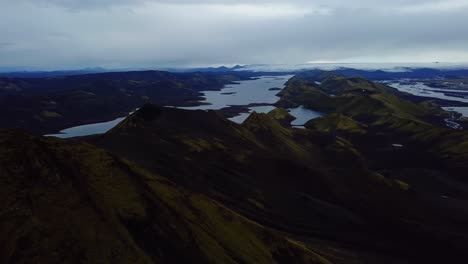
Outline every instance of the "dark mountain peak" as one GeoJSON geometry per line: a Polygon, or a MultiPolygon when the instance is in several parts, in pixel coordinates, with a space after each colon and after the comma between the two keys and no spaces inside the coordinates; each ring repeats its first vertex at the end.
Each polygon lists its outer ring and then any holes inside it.
{"type": "Polygon", "coordinates": [[[310,70],[299,73],[290,80],[300,80],[312,82],[322,82],[326,80],[326,79],[333,78],[341,77],[345,76],[341,74],[334,71],[314,70],[310,70]]]}
{"type": "Polygon", "coordinates": [[[236,65],[230,69],[235,70],[239,70],[245,68],[245,66],[237,65],[236,65]]]}
{"type": "Polygon", "coordinates": [[[297,118],[293,116],[286,110],[286,109],[278,107],[268,113],[268,115],[280,123],[281,125],[286,126],[290,126],[291,122],[297,118]]]}
{"type": "Polygon", "coordinates": [[[250,115],[243,123],[242,125],[250,130],[255,131],[261,130],[265,131],[269,131],[273,132],[278,131],[287,131],[277,122],[279,121],[275,120],[273,116],[268,114],[262,113],[258,113],[254,111],[250,115]]]}
{"type": "Polygon", "coordinates": [[[335,135],[340,134],[350,135],[356,134],[363,135],[367,133],[366,129],[368,128],[366,125],[362,124],[355,120],[347,116],[340,113],[334,113],[320,118],[308,121],[305,125],[308,129],[314,129],[326,133],[335,135]]]}
{"type": "Polygon", "coordinates": [[[107,133],[110,134],[118,135],[125,134],[138,137],[143,137],[155,134],[157,135],[186,136],[195,136],[208,139],[215,135],[221,134],[228,135],[232,135],[243,129],[240,125],[226,119],[215,111],[209,110],[187,110],[170,107],[163,107],[150,104],[146,104],[119,124],[107,133]]]}
{"type": "Polygon", "coordinates": [[[339,76],[341,77],[329,78],[322,83],[321,88],[325,91],[335,94],[347,93],[356,91],[363,92],[380,92],[383,90],[381,86],[373,82],[360,77],[345,77],[339,76]]]}
{"type": "Polygon", "coordinates": [[[158,106],[151,104],[145,104],[145,105],[140,108],[140,109],[136,111],[135,115],[141,118],[146,121],[151,121],[156,119],[160,116],[162,112],[162,108],[158,106]]]}

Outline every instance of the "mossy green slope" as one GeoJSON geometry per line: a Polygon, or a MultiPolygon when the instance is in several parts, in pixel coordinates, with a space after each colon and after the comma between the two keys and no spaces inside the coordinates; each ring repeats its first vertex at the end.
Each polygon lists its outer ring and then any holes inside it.
{"type": "Polygon", "coordinates": [[[314,129],[320,131],[324,133],[344,133],[364,135],[367,133],[366,128],[367,130],[367,125],[360,123],[353,119],[342,114],[330,114],[328,116],[308,121],[304,126],[309,129],[314,129]]]}
{"type": "Polygon", "coordinates": [[[325,111],[328,115],[308,122],[306,126],[311,130],[323,132],[348,141],[364,158],[369,168],[379,174],[403,183],[402,188],[409,184],[411,191],[434,203],[429,206],[438,208],[438,199],[449,199],[438,210],[454,219],[465,219],[457,203],[468,198],[468,192],[466,172],[468,168],[468,132],[447,128],[444,120],[449,114],[432,102],[408,101],[411,97],[390,87],[359,78],[330,77],[326,79],[319,85],[311,82],[310,76],[306,74],[298,74],[288,85],[282,99],[303,105],[312,109],[325,111]],[[299,89],[304,93],[288,93],[299,89]]]}
{"type": "Polygon", "coordinates": [[[328,261],[301,245],[247,219],[203,195],[182,189],[161,176],[151,174],[131,163],[85,143],[35,137],[16,131],[1,130],[0,135],[0,179],[1,187],[0,198],[3,202],[0,214],[1,245],[0,256],[2,263],[194,263],[329,263],[328,261]]]}
{"type": "MultiPolygon", "coordinates": [[[[369,139],[369,148],[374,144],[373,127],[342,114],[337,114],[331,119],[325,118],[312,129],[285,128],[270,114],[253,113],[242,125],[228,121],[212,111],[190,111],[146,105],[106,135],[88,139],[93,143],[131,160],[152,172],[166,176],[181,186],[205,194],[254,221],[269,227],[301,238],[301,242],[313,249],[317,246],[326,247],[325,254],[335,260],[339,259],[344,244],[357,246],[385,255],[378,260],[387,259],[389,250],[398,258],[412,253],[419,261],[446,258],[448,254],[459,255],[452,242],[445,238],[459,231],[450,227],[451,220],[441,215],[447,214],[462,219],[457,213],[439,206],[434,207],[415,193],[412,184],[407,184],[405,180],[390,178],[387,172],[373,169],[374,156],[369,157],[356,138],[369,139]],[[338,246],[323,241],[318,244],[308,243],[316,238],[334,241],[338,246]],[[429,248],[438,250],[429,254],[424,253],[429,248]],[[336,134],[329,132],[337,126],[336,134]]],[[[360,256],[350,261],[341,259],[338,263],[360,262],[360,256]]],[[[395,152],[377,153],[384,159],[395,152]]],[[[463,241],[467,237],[464,233],[459,235],[463,241]]]]}
{"type": "Polygon", "coordinates": [[[278,94],[281,98],[277,105],[302,105],[311,109],[328,113],[341,113],[351,117],[377,119],[383,116],[393,115],[399,118],[417,120],[431,123],[435,120],[440,122],[448,113],[439,108],[427,103],[421,103],[417,104],[402,98],[404,94],[393,88],[361,78],[349,78],[333,76],[325,79],[320,85],[310,81],[307,73],[302,73],[297,75],[288,82],[287,86],[282,92],[278,94]]]}
{"type": "MultiPolygon", "coordinates": [[[[282,92],[280,102],[291,102],[295,104],[300,104],[312,109],[330,113],[330,115],[309,122],[307,127],[328,133],[331,132],[354,140],[353,142],[366,149],[370,142],[375,142],[379,145],[405,142],[408,146],[419,146],[419,156],[424,155],[424,159],[437,160],[437,165],[443,165],[446,171],[452,171],[460,178],[467,159],[468,147],[466,132],[458,131],[444,127],[445,120],[450,114],[431,102],[415,103],[405,99],[407,95],[391,87],[360,78],[348,78],[330,75],[320,85],[313,83],[307,73],[296,75],[282,92]]],[[[388,155],[393,151],[390,147],[388,155]]],[[[378,157],[383,155],[369,155],[378,157]]]]}

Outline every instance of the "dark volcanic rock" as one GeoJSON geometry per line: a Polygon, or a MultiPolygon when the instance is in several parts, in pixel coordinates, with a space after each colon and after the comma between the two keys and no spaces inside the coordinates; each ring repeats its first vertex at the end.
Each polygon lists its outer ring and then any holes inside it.
{"type": "Polygon", "coordinates": [[[136,115],[142,118],[146,121],[151,121],[157,118],[161,115],[161,111],[162,111],[161,107],[156,106],[151,104],[145,104],[140,110],[136,112],[136,115]]]}

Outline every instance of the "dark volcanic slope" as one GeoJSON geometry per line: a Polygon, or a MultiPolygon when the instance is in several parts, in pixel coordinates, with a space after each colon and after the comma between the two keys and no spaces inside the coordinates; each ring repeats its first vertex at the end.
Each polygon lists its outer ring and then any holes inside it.
{"type": "Polygon", "coordinates": [[[184,190],[162,177],[147,172],[130,163],[85,143],[35,137],[16,131],[0,130],[0,198],[3,204],[0,210],[0,263],[324,263],[330,263],[298,243],[248,220],[218,203],[202,195],[184,190]]]}
{"type": "MultiPolygon", "coordinates": [[[[414,191],[414,187],[402,181],[389,179],[381,173],[368,169],[374,159],[364,156],[353,144],[341,137],[315,129],[304,130],[284,128],[274,118],[277,114],[253,114],[241,125],[228,121],[211,111],[187,111],[147,105],[105,135],[90,140],[96,144],[125,157],[153,172],[165,175],[178,184],[207,195],[227,205],[253,220],[293,236],[312,248],[320,248],[322,254],[337,263],[405,263],[405,261],[434,262],[461,257],[467,241],[466,222],[468,216],[465,211],[452,208],[445,208],[443,203],[436,203],[423,193],[414,191]]],[[[352,119],[347,125],[354,126],[352,119]]],[[[356,132],[360,129],[356,124],[356,132]]]]}

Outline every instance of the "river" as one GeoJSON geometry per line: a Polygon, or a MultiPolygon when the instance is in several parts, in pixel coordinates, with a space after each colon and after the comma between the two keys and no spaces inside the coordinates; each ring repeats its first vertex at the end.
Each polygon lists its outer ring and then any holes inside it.
{"type": "MultiPolygon", "coordinates": [[[[421,82],[408,82],[406,79],[401,81],[390,81],[382,82],[388,85],[401,91],[409,93],[414,95],[426,97],[435,98],[459,102],[468,103],[468,90],[447,89],[441,88],[433,88],[428,86],[421,82]],[[459,93],[464,94],[466,93],[466,97],[462,97],[452,96],[448,93],[455,92],[459,93]]],[[[448,111],[453,111],[457,112],[461,114],[465,117],[468,117],[468,107],[453,107],[449,106],[443,108],[448,111]]]]}

